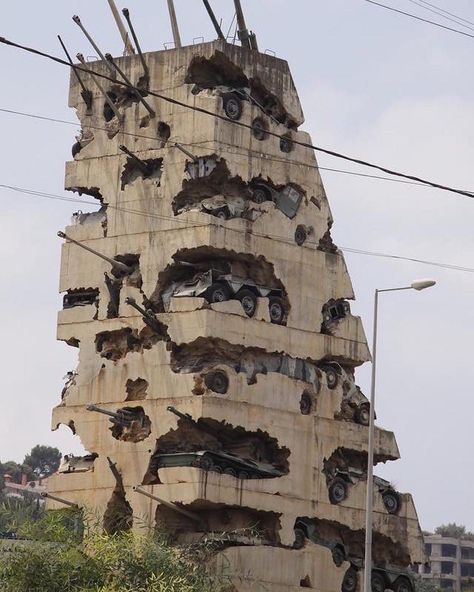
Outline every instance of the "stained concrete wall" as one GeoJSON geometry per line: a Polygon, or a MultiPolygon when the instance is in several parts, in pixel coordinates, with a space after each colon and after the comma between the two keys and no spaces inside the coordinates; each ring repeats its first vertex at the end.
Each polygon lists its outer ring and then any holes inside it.
{"type": "MultiPolygon", "coordinates": [[[[110,296],[103,273],[111,274],[111,265],[67,240],[62,247],[60,291],[98,289],[97,302],[63,309],[58,316],[58,339],[78,348],[79,365],[53,414],[52,428],[69,424],[95,459],[87,472],[58,474],[50,481],[50,491],[103,514],[118,484],[108,466],[108,456],[122,474],[123,492],[133,511],[135,522],[168,527],[179,541],[204,536],[206,530],[176,513],[163,512],[157,503],[132,490],[137,485],[167,501],[183,505],[204,517],[208,530],[225,531],[261,524],[261,534],[222,552],[215,560],[229,569],[238,590],[289,590],[311,587],[322,591],[339,590],[350,561],[337,568],[327,545],[308,541],[302,550],[295,549],[295,521],[301,516],[321,526],[331,523],[332,532],[351,533],[362,541],[366,484],[363,478],[348,487],[347,498],[337,505],[329,499],[326,463],[339,450],[362,461],[367,451],[367,427],[356,422],[355,399],[349,401],[353,370],[371,358],[360,319],[349,314],[333,323],[330,331],[322,330],[324,304],[355,297],[343,257],[329,239],[332,218],[313,151],[294,144],[292,152],[282,152],[278,137],[257,140],[251,130],[226,119],[219,87],[192,92],[190,63],[211,64],[218,57],[221,87],[227,74],[245,76],[252,88],[264,88],[284,106],[288,120],[280,124],[250,101],[244,101],[240,122],[249,125],[257,118],[263,119],[270,131],[310,143],[310,136],[295,128],[304,121],[300,104],[286,61],[218,42],[146,54],[153,88],[178,101],[212,111],[219,119],[147,95],[157,117],[150,118],[143,105],[129,98],[118,104],[122,120],[104,118],[104,100],[85,74],[85,83],[94,93],[92,112],[87,113],[76,78],[72,76],[69,103],[76,110],[83,132],[72,161],[66,164],[66,188],[99,198],[102,214],[75,217],[65,234],[110,258],[132,254],[140,257],[135,279],[122,277],[117,314],[110,315],[110,296]],[[182,450],[196,448],[185,422],[166,410],[170,405],[196,419],[216,420],[226,434],[257,436],[276,449],[286,465],[281,477],[248,479],[195,467],[161,468],[156,484],[144,484],[156,446],[162,452],[178,439],[182,450]],[[284,325],[269,323],[268,298],[259,298],[255,315],[249,319],[237,300],[211,304],[201,297],[173,297],[165,307],[160,297],[183,261],[229,263],[258,284],[281,289],[286,311],[284,325]],[[197,191],[209,198],[217,191],[227,199],[239,192],[247,197],[246,216],[224,220],[201,210],[199,202],[191,211],[176,211],[176,198],[190,189],[185,168],[190,159],[173,145],[177,142],[198,157],[212,157],[224,162],[226,173],[211,184],[203,177],[197,191]],[[258,205],[247,196],[254,179],[269,181],[278,189],[290,183],[304,194],[298,211],[291,220],[270,201],[258,205]],[[125,408],[141,407],[149,425],[136,441],[114,438],[107,416],[85,410],[90,403],[112,412],[125,408]],[[160,167],[146,179],[136,171],[123,179],[127,156],[118,148],[122,143],[143,160],[162,159],[160,167]],[[162,330],[159,336],[146,326],[140,314],[125,302],[127,297],[152,308],[162,330]],[[217,368],[226,372],[229,382],[226,394],[218,394],[206,386],[206,375],[217,368]],[[295,232],[300,225],[312,230],[302,247],[295,243],[295,232]],[[332,362],[340,375],[335,389],[328,384],[327,364],[332,362]],[[170,137],[165,143],[158,137],[159,121],[170,127],[170,137]],[[126,388],[139,378],[143,387],[137,400],[126,388]],[[311,399],[310,410],[301,410],[303,392],[311,399]]],[[[403,494],[398,514],[388,514],[377,488],[374,494],[374,530],[389,548],[386,560],[402,567],[422,560],[422,538],[411,495],[403,494]]],[[[380,463],[400,457],[393,433],[377,428],[375,458],[380,463]]],[[[116,59],[131,80],[138,81],[142,69],[137,56],[116,59]]],[[[211,73],[197,69],[193,74],[215,86],[211,73]]],[[[102,63],[88,64],[95,72],[109,74],[102,63]]],[[[122,87],[107,82],[106,87],[120,96],[122,87]]],[[[367,401],[357,388],[356,401],[367,401]]]]}

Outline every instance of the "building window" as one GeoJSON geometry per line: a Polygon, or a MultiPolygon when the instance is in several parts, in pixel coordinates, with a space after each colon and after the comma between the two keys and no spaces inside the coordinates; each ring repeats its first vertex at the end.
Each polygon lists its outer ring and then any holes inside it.
{"type": "Polygon", "coordinates": [[[444,574],[449,575],[453,575],[454,573],[454,563],[452,562],[448,562],[445,561],[441,562],[441,573],[444,574]]]}
{"type": "Polygon", "coordinates": [[[431,555],[432,551],[432,545],[430,543],[426,543],[425,546],[425,552],[428,556],[431,555]]]}
{"type": "Polygon", "coordinates": [[[442,544],[441,555],[444,557],[456,557],[456,547],[455,545],[447,544],[442,544]]]}

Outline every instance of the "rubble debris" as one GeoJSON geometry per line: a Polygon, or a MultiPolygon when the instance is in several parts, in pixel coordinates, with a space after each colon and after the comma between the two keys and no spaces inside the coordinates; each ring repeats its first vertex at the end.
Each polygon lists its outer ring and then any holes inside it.
{"type": "Polygon", "coordinates": [[[93,319],[97,318],[97,312],[99,304],[99,292],[98,288],[92,288],[84,288],[68,289],[63,298],[63,309],[68,309],[79,306],[83,306],[94,305],[96,308],[96,313],[93,319]]]}
{"type": "Polygon", "coordinates": [[[76,141],[72,147],[72,156],[75,160],[75,158],[81,151],[85,147],[93,141],[95,136],[91,129],[81,129],[80,134],[75,137],[76,141]]]}
{"type": "Polygon", "coordinates": [[[159,273],[157,286],[149,301],[157,312],[167,310],[172,296],[202,296],[210,303],[234,299],[240,300],[247,315],[252,316],[255,311],[256,297],[269,297],[269,310],[271,322],[278,324],[285,324],[290,308],[288,297],[283,284],[275,277],[273,265],[263,257],[206,247],[199,247],[195,249],[182,249],[173,256],[174,262],[159,273]]]}
{"type": "Polygon", "coordinates": [[[244,536],[251,536],[262,544],[277,544],[281,541],[279,537],[280,523],[280,514],[272,512],[262,511],[243,506],[227,506],[206,501],[195,501],[190,504],[180,505],[183,509],[196,515],[201,521],[193,520],[176,511],[162,505],[158,505],[155,516],[156,529],[170,533],[175,539],[193,532],[203,532],[212,533],[205,540],[212,540],[212,536],[221,533],[226,533],[226,538],[229,543],[236,542],[244,536]]]}
{"type": "Polygon", "coordinates": [[[141,353],[147,349],[151,349],[153,345],[164,339],[155,333],[148,326],[140,331],[126,327],[122,329],[101,332],[96,335],[95,343],[97,352],[101,357],[115,362],[126,356],[129,352],[136,352],[141,353]]]}
{"type": "Polygon", "coordinates": [[[162,174],[162,170],[163,158],[141,159],[124,146],[120,144],[119,148],[128,155],[121,176],[121,189],[124,190],[125,186],[139,178],[146,179],[150,179],[156,182],[156,186],[160,186],[160,181],[162,174]]]}
{"type": "MultiPolygon", "coordinates": [[[[328,229],[319,241],[317,249],[321,251],[333,254],[337,254],[339,252],[337,247],[334,243],[331,234],[330,227],[328,229]]],[[[332,221],[331,224],[332,226],[332,221]]]]}
{"type": "Polygon", "coordinates": [[[131,506],[127,499],[121,474],[114,463],[108,457],[109,466],[113,474],[116,481],[116,485],[114,489],[111,497],[107,505],[103,518],[103,526],[104,530],[108,535],[112,535],[131,530],[133,523],[133,511],[131,506]]]}
{"type": "Polygon", "coordinates": [[[324,305],[322,309],[323,321],[321,327],[321,333],[332,335],[334,329],[337,325],[339,321],[351,315],[350,305],[347,300],[341,298],[339,299],[331,299],[324,305]]]}
{"type": "Polygon", "coordinates": [[[279,446],[277,440],[261,430],[250,432],[239,426],[235,427],[224,421],[220,422],[211,418],[201,418],[194,420],[189,414],[185,414],[172,407],[167,409],[179,416],[177,429],[172,429],[157,440],[155,449],[151,457],[148,469],[143,482],[145,484],[160,483],[158,472],[160,468],[178,466],[192,466],[201,468],[202,470],[228,474],[241,479],[279,477],[289,472],[288,459],[290,452],[287,448],[279,446]]]}
{"type": "Polygon", "coordinates": [[[349,421],[354,421],[364,426],[368,426],[370,421],[370,403],[361,390],[355,383],[354,379],[353,370],[348,370],[344,368],[338,363],[334,361],[327,361],[320,367],[326,374],[327,385],[329,389],[334,389],[341,383],[343,395],[340,411],[335,414],[335,419],[339,419],[349,421]]]}
{"type": "Polygon", "coordinates": [[[94,461],[98,456],[97,452],[83,456],[76,456],[72,454],[64,455],[57,473],[63,474],[85,472],[94,471],[94,461]]]}
{"type": "Polygon", "coordinates": [[[162,121],[161,120],[158,124],[157,129],[157,136],[160,141],[161,141],[160,146],[160,148],[164,148],[166,145],[169,139],[171,134],[171,130],[170,126],[166,123],[162,121]]]}
{"type": "Polygon", "coordinates": [[[295,241],[298,246],[302,246],[306,241],[308,237],[314,233],[314,229],[312,226],[308,226],[300,224],[296,228],[294,236],[295,241]]]}
{"type": "MultiPolygon", "coordinates": [[[[353,567],[359,569],[363,564],[365,535],[364,529],[352,530],[347,526],[337,522],[318,518],[300,517],[295,520],[295,541],[292,548],[298,549],[302,548],[308,539],[312,543],[328,547],[333,553],[333,560],[336,565],[342,565],[341,558],[350,562],[353,567]]],[[[408,568],[411,562],[410,554],[405,546],[389,537],[374,530],[373,536],[372,555],[375,566],[391,565],[400,569],[408,568]]]]}
{"type": "Polygon", "coordinates": [[[126,401],[134,401],[146,399],[147,395],[147,389],[149,385],[148,381],[141,378],[137,378],[136,380],[128,379],[126,383],[126,392],[127,394],[126,401]]]}
{"type": "Polygon", "coordinates": [[[61,400],[64,400],[66,397],[70,388],[76,384],[75,381],[75,377],[77,376],[77,372],[73,371],[68,371],[64,377],[62,378],[65,379],[65,383],[61,393],[61,400]]]}
{"type": "Polygon", "coordinates": [[[248,384],[256,384],[258,374],[266,374],[272,372],[279,373],[310,384],[317,394],[320,389],[320,379],[322,374],[316,363],[307,359],[293,358],[285,354],[269,353],[262,349],[232,344],[221,339],[200,337],[188,344],[177,345],[173,344],[171,348],[171,365],[173,372],[194,373],[210,370],[216,366],[227,366],[238,372],[246,374],[248,384]]]}
{"type": "MultiPolygon", "coordinates": [[[[286,110],[280,98],[268,90],[258,77],[247,78],[242,69],[231,61],[224,53],[217,50],[211,58],[200,56],[195,56],[190,63],[185,79],[185,83],[194,85],[191,92],[196,95],[205,90],[210,90],[222,97],[231,96],[237,102],[247,101],[261,109],[263,113],[269,116],[277,123],[282,124],[291,129],[296,129],[301,122],[297,122],[286,110]]],[[[235,108],[233,106],[231,113],[236,114],[235,108]]],[[[225,108],[225,101],[222,106],[225,108]]]]}
{"type": "Polygon", "coordinates": [[[151,422],[149,418],[145,413],[143,408],[139,406],[135,407],[124,407],[119,409],[115,412],[110,411],[91,404],[87,406],[87,410],[97,412],[109,416],[109,421],[113,424],[110,429],[114,438],[122,441],[139,442],[147,438],[151,432],[151,422]]]}
{"type": "MultiPolygon", "coordinates": [[[[323,464],[323,473],[325,474],[328,487],[328,492],[331,503],[338,504],[348,497],[349,486],[357,483],[362,480],[367,480],[367,457],[366,453],[343,448],[338,448],[329,459],[324,459],[323,464]]],[[[383,502],[388,513],[393,514],[398,514],[402,503],[400,495],[389,482],[374,475],[373,479],[375,488],[382,496],[383,502]]],[[[379,462],[385,462],[392,459],[384,455],[376,455],[374,459],[375,465],[379,462]]]]}

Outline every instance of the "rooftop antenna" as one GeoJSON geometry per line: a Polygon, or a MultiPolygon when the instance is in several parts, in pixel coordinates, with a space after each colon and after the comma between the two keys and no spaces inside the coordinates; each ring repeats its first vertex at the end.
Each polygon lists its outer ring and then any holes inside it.
{"type": "Polygon", "coordinates": [[[106,65],[110,72],[113,78],[115,78],[115,72],[111,65],[107,62],[104,56],[96,44],[83,25],[79,16],[75,15],[72,18],[74,22],[78,25],[90,43],[101,59],[106,65]]]}
{"type": "Polygon", "coordinates": [[[170,18],[174,42],[176,48],[181,48],[182,46],[181,41],[178,24],[176,14],[174,3],[174,0],[167,0],[168,7],[170,18]]]}
{"type": "Polygon", "coordinates": [[[203,0],[203,2],[205,6],[211,20],[218,35],[218,38],[223,40],[226,41],[226,39],[217,20],[208,0],[203,0]]]}
{"type": "Polygon", "coordinates": [[[140,92],[131,82],[120,67],[117,64],[110,53],[106,53],[106,58],[114,67],[125,82],[128,87],[147,110],[151,118],[155,118],[156,113],[144,98],[140,92]]]}
{"type": "Polygon", "coordinates": [[[124,43],[124,55],[131,55],[135,54],[135,49],[130,41],[129,36],[124,26],[114,0],[108,0],[109,5],[113,15],[121,36],[124,43]]]}
{"type": "Polygon", "coordinates": [[[129,11],[126,7],[121,11],[127,22],[140,58],[144,72],[143,79],[142,79],[144,87],[148,89],[150,77],[149,74],[149,69],[146,63],[142,52],[141,47],[132,23],[131,20],[129,11]]]}
{"type": "MultiPolygon", "coordinates": [[[[99,82],[92,71],[88,69],[87,64],[84,57],[80,52],[76,56],[79,61],[82,65],[84,70],[85,70],[90,74],[92,79],[99,90],[104,97],[109,106],[119,121],[121,121],[122,117],[118,110],[116,106],[113,102],[110,97],[99,82]]],[[[115,78],[115,71],[114,76],[115,78]]]]}
{"type": "Polygon", "coordinates": [[[87,89],[79,73],[79,72],[75,66],[69,53],[60,35],[57,35],[59,41],[62,47],[74,73],[82,89],[81,95],[87,107],[87,111],[91,112],[92,105],[93,95],[91,91],[87,89]]]}
{"type": "Polygon", "coordinates": [[[257,42],[256,35],[248,30],[246,26],[245,19],[240,0],[234,0],[235,8],[237,17],[239,38],[243,46],[258,51],[258,47],[257,42]]]}

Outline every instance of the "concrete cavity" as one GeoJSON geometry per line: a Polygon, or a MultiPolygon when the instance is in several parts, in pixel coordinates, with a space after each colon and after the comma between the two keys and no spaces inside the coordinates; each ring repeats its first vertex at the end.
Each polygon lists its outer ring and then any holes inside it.
{"type": "Polygon", "coordinates": [[[72,454],[64,455],[57,473],[64,474],[90,472],[94,470],[94,462],[98,457],[98,453],[94,453],[81,456],[76,456],[72,454]]]}
{"type": "Polygon", "coordinates": [[[161,120],[158,124],[157,129],[157,136],[160,141],[161,141],[160,148],[164,148],[166,145],[169,139],[171,134],[171,130],[170,126],[166,123],[162,121],[161,120]]]}
{"type": "MultiPolygon", "coordinates": [[[[93,305],[98,311],[99,301],[99,289],[90,287],[88,288],[82,288],[68,289],[63,298],[63,309],[67,309],[75,307],[93,305]]],[[[93,318],[97,318],[95,314],[93,318]]]]}
{"type": "Polygon", "coordinates": [[[112,426],[109,428],[114,438],[121,441],[137,443],[147,438],[151,432],[151,423],[150,419],[145,413],[143,407],[138,406],[136,407],[124,407],[116,410],[116,417],[111,418],[112,426]]]}
{"type": "Polygon", "coordinates": [[[126,401],[134,401],[146,399],[147,395],[148,382],[144,379],[138,378],[135,380],[128,379],[126,383],[126,392],[127,394],[126,401]]]}
{"type": "Polygon", "coordinates": [[[134,159],[127,155],[126,161],[121,176],[121,189],[124,190],[125,186],[139,179],[148,179],[154,182],[156,186],[160,186],[160,181],[162,174],[163,158],[144,159],[140,159],[141,165],[134,159]]]}
{"type": "Polygon", "coordinates": [[[108,458],[110,467],[115,478],[116,484],[111,497],[107,505],[103,518],[103,527],[105,532],[110,535],[116,534],[122,532],[129,531],[133,525],[133,511],[131,506],[126,498],[126,494],[121,474],[115,465],[108,458]]]}
{"type": "Polygon", "coordinates": [[[351,315],[350,305],[348,301],[343,299],[331,299],[323,306],[322,311],[323,321],[321,327],[321,333],[331,335],[333,335],[335,330],[338,326],[338,322],[351,315]]]}
{"type": "Polygon", "coordinates": [[[127,328],[112,331],[108,331],[97,333],[95,341],[97,354],[99,353],[101,357],[112,361],[116,361],[124,357],[131,352],[137,352],[142,353],[144,350],[149,349],[156,343],[164,339],[164,336],[159,335],[148,327],[143,328],[140,332],[135,329],[127,328]]]}

